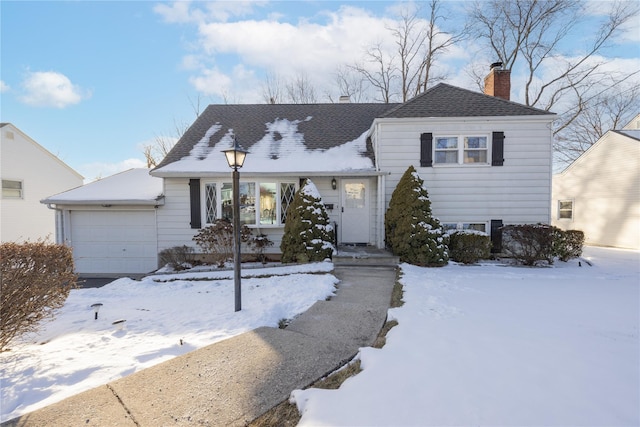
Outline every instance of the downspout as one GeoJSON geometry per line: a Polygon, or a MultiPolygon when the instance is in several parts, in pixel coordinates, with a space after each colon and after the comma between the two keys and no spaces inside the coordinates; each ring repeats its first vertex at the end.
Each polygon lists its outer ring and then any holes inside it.
{"type": "Polygon", "coordinates": [[[62,209],[57,208],[54,204],[46,203],[47,208],[55,211],[55,240],[56,244],[64,244],[65,238],[64,233],[63,218],[63,214],[62,209]]]}

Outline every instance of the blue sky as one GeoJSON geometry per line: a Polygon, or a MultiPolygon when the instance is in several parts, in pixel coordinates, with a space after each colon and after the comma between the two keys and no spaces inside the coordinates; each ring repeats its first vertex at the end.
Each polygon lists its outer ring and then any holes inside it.
{"type": "MultiPolygon", "coordinates": [[[[141,146],[159,135],[174,136],[176,127],[191,123],[195,118],[194,105],[200,100],[200,111],[209,103],[263,103],[262,88],[266,71],[284,77],[305,74],[316,87],[319,101],[327,102],[338,97],[332,77],[336,67],[361,59],[364,48],[378,42],[390,48],[393,42],[386,28],[394,25],[396,2],[371,1],[187,2],[127,1],[1,1],[0,6],[1,32],[0,121],[12,123],[90,180],[144,164],[141,146]]],[[[465,69],[471,66],[485,67],[495,60],[474,41],[450,49],[442,58],[439,67],[451,84],[476,90],[465,69]]],[[[613,69],[640,69],[640,24],[636,20],[606,53],[613,69]]],[[[443,3],[450,20],[442,24],[449,30],[461,24],[454,18],[462,16],[464,3],[451,1],[443,3]]],[[[581,48],[590,35],[590,22],[584,22],[567,52],[581,48]]],[[[594,13],[606,9],[607,2],[589,3],[594,13]]]]}

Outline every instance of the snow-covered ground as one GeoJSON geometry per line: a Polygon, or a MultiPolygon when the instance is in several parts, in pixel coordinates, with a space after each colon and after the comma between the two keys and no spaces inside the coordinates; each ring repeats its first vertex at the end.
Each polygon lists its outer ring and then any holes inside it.
{"type": "Polygon", "coordinates": [[[301,426],[499,426],[640,426],[640,343],[639,339],[640,257],[639,252],[587,247],[584,255],[593,265],[559,262],[552,268],[522,268],[493,265],[471,266],[450,265],[439,269],[428,269],[402,264],[406,304],[389,312],[400,323],[387,335],[387,345],[382,349],[365,348],[359,353],[364,371],[345,382],[338,391],[312,389],[292,392],[292,399],[303,413],[301,426]]]}
{"type": "Polygon", "coordinates": [[[233,271],[193,272],[183,274],[150,276],[140,281],[119,279],[103,287],[72,290],[64,306],[53,321],[48,323],[36,334],[31,334],[11,344],[12,351],[0,353],[1,420],[5,421],[185,353],[261,326],[278,326],[279,320],[291,318],[306,310],[318,300],[323,300],[334,292],[337,279],[329,273],[333,268],[331,261],[299,266],[243,270],[243,276],[260,275],[255,278],[242,278],[242,311],[235,313],[233,271]],[[95,303],[103,303],[96,321],[91,306],[95,303]],[[126,320],[122,331],[112,323],[118,320],[126,320]]]}
{"type": "MultiPolygon", "coordinates": [[[[292,393],[304,414],[301,425],[492,425],[576,425],[640,426],[640,343],[639,338],[640,256],[638,252],[587,247],[584,257],[594,265],[573,261],[548,268],[506,267],[488,263],[480,266],[450,266],[432,269],[402,265],[405,305],[389,312],[401,324],[390,331],[384,349],[365,348],[360,355],[364,371],[346,382],[338,391],[309,390],[292,393]]],[[[331,273],[332,263],[319,263],[308,266],[256,270],[255,274],[280,276],[243,279],[243,310],[235,314],[232,272],[198,272],[160,277],[171,282],[155,282],[152,277],[139,281],[120,279],[102,288],[74,290],[56,319],[39,332],[14,344],[13,351],[0,354],[3,421],[184,353],[259,326],[276,326],[280,319],[292,317],[333,292],[336,279],[331,273]],[[90,305],[97,302],[104,303],[95,321],[90,305]],[[111,323],[126,318],[125,329],[119,332],[111,323]]]]}

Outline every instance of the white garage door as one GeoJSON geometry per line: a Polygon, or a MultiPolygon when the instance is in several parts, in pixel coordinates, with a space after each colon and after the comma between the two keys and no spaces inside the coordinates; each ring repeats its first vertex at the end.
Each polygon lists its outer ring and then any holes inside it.
{"type": "Polygon", "coordinates": [[[157,249],[155,210],[135,211],[71,211],[71,241],[76,271],[81,274],[120,274],[147,273],[157,269],[157,249]]]}

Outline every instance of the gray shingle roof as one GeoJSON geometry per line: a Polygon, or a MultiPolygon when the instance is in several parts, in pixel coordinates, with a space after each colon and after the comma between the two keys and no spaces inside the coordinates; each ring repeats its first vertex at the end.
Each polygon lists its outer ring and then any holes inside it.
{"type": "MultiPolygon", "coordinates": [[[[160,168],[188,156],[194,145],[200,141],[211,126],[217,123],[221,126],[220,130],[211,136],[208,146],[213,147],[231,129],[241,145],[248,150],[265,136],[267,129],[266,123],[272,123],[277,119],[298,120],[298,131],[304,135],[304,144],[309,149],[328,149],[356,139],[370,128],[375,118],[380,116],[398,104],[375,104],[338,103],[334,104],[250,104],[228,105],[209,105],[157,167],[160,168]]],[[[366,156],[373,158],[373,154],[370,149],[366,156]]]]}
{"type": "Polygon", "coordinates": [[[381,117],[388,118],[437,117],[470,117],[493,116],[525,116],[554,114],[549,112],[469,90],[453,86],[444,83],[440,83],[416,97],[390,110],[381,117]]]}

